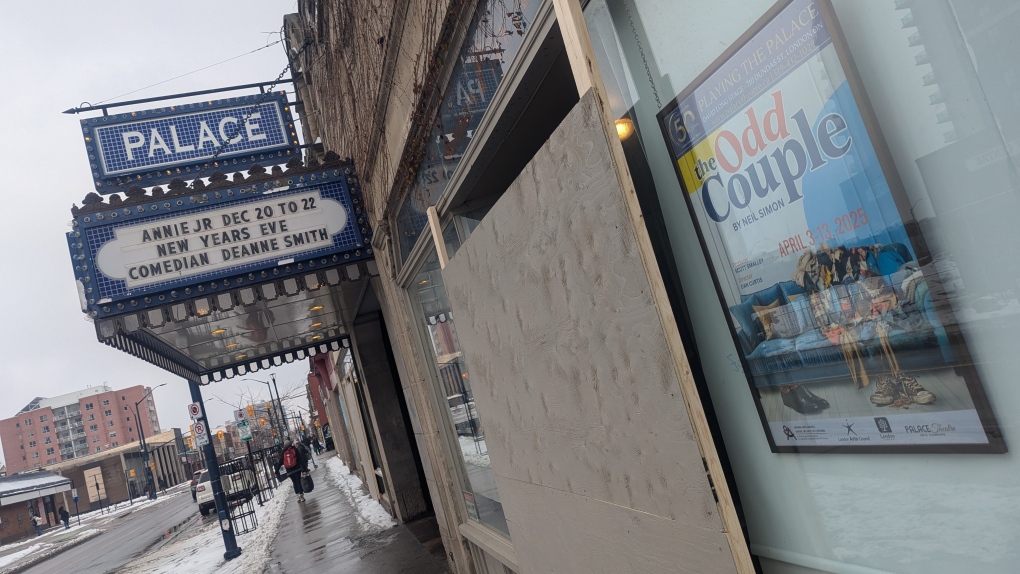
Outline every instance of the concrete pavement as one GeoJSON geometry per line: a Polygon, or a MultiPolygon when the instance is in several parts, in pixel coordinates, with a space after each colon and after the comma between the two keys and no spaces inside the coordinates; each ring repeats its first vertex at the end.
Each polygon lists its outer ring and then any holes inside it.
{"type": "Polygon", "coordinates": [[[447,572],[445,564],[430,554],[409,529],[403,525],[382,527],[364,519],[356,507],[355,497],[336,481],[330,473],[322,471],[326,458],[319,458],[319,469],[311,474],[316,482],[315,491],[306,495],[307,501],[301,504],[294,498],[289,500],[279,527],[266,573],[275,574],[295,574],[309,572],[324,572],[370,574],[443,574],[447,572]]]}
{"type": "Polygon", "coordinates": [[[170,497],[165,503],[154,504],[115,518],[103,527],[105,533],[24,571],[29,574],[66,574],[74,572],[106,573],[116,570],[157,542],[168,529],[198,514],[197,508],[188,491],[170,497]]]}

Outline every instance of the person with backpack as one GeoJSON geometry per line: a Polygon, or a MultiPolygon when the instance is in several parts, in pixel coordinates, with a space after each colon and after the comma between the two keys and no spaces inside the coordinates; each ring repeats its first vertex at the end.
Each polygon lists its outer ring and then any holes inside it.
{"type": "Polygon", "coordinates": [[[317,464],[312,454],[311,445],[311,437],[307,435],[297,443],[301,446],[298,448],[303,448],[305,454],[307,458],[312,464],[315,469],[317,469],[317,464]]]}
{"type": "Polygon", "coordinates": [[[36,530],[37,536],[42,536],[42,518],[36,515],[33,515],[31,521],[36,530]]]}
{"type": "MultiPolygon", "coordinates": [[[[308,459],[304,453],[302,448],[299,448],[300,443],[295,443],[288,438],[284,443],[276,468],[284,467],[284,476],[289,477],[291,480],[299,502],[304,502],[305,500],[301,482],[303,473],[307,472],[308,459]]],[[[281,482],[284,479],[280,477],[281,482]]]]}
{"type": "Polygon", "coordinates": [[[65,529],[69,529],[69,520],[70,516],[67,510],[61,505],[58,512],[60,519],[63,523],[65,525],[65,529]]]}

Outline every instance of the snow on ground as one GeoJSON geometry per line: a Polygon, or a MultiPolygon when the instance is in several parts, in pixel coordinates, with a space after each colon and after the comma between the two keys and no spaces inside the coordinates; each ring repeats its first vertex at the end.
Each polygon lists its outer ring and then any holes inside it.
{"type": "MultiPolygon", "coordinates": [[[[15,569],[20,569],[28,565],[37,563],[47,559],[67,546],[75,545],[102,533],[99,529],[87,529],[79,532],[74,536],[57,541],[53,538],[48,542],[38,542],[39,538],[33,539],[36,543],[22,550],[0,557],[0,570],[12,564],[15,569]]],[[[1,570],[0,573],[8,571],[1,570]]]]}
{"type": "Polygon", "coordinates": [[[0,547],[0,568],[13,563],[37,551],[41,552],[48,551],[57,546],[61,546],[83,534],[96,531],[111,521],[129,512],[133,512],[152,505],[163,502],[188,490],[176,487],[168,490],[166,495],[160,495],[157,500],[137,499],[132,503],[126,502],[119,503],[110,508],[82,513],[78,516],[72,516],[69,521],[70,529],[65,529],[61,523],[44,530],[42,536],[32,536],[0,547]],[[28,552],[18,548],[29,546],[35,549],[28,552]]]}
{"type": "Polygon", "coordinates": [[[472,465],[486,468],[491,467],[491,463],[486,444],[484,439],[475,440],[471,437],[459,436],[459,441],[465,462],[472,465]]]}
{"type": "Polygon", "coordinates": [[[332,457],[325,464],[330,476],[340,488],[348,497],[352,504],[357,509],[359,519],[370,525],[384,529],[396,525],[396,521],[391,517],[381,504],[367,494],[362,482],[357,476],[353,475],[348,467],[337,457],[332,457]]]}
{"type": "Polygon", "coordinates": [[[222,558],[225,550],[218,520],[214,517],[203,519],[185,529],[182,533],[165,545],[142,556],[118,571],[122,574],[176,574],[183,571],[192,574],[216,573],[221,574],[240,574],[250,572],[260,572],[269,559],[271,544],[277,533],[286,502],[295,496],[288,488],[278,488],[273,499],[260,508],[254,500],[258,526],[255,531],[237,537],[237,542],[242,551],[240,558],[227,562],[222,558]]]}
{"type": "MultiPolygon", "coordinates": [[[[191,574],[241,574],[262,571],[270,558],[271,546],[278,531],[285,506],[297,497],[286,483],[276,490],[274,498],[256,511],[259,527],[253,532],[237,537],[238,544],[242,549],[241,557],[228,562],[223,559],[224,548],[218,522],[214,517],[205,519],[185,528],[177,537],[119,570],[119,574],[176,574],[180,572],[191,574]]],[[[339,458],[333,457],[324,462],[325,474],[321,471],[312,473],[320,489],[329,485],[339,488],[347,497],[357,511],[359,519],[367,526],[384,530],[397,524],[379,503],[368,495],[362,483],[339,458]]]]}
{"type": "Polygon", "coordinates": [[[49,548],[51,544],[41,544],[37,543],[26,548],[5,556],[0,557],[0,568],[6,567],[8,565],[13,563],[30,554],[49,548]]]}

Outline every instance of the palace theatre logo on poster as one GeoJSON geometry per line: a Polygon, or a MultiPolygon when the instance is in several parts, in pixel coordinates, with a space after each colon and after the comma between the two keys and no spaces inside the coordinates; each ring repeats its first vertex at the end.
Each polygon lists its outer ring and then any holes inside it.
{"type": "Polygon", "coordinates": [[[843,157],[850,150],[853,140],[846,132],[848,126],[843,116],[836,112],[825,115],[813,130],[802,107],[790,116],[786,114],[782,90],[776,90],[771,95],[773,106],[759,118],[754,106],[744,112],[746,126],[739,134],[729,129],[721,129],[705,140],[712,153],[706,161],[699,152],[704,146],[695,147],[694,173],[700,182],[701,198],[708,217],[719,223],[731,221],[734,232],[804,198],[796,184],[809,172],[823,167],[829,160],[843,157]],[[754,197],[772,200],[765,205],[744,215],[737,211],[748,207],[754,197]],[[790,129],[791,119],[794,129],[792,134],[790,129]]]}

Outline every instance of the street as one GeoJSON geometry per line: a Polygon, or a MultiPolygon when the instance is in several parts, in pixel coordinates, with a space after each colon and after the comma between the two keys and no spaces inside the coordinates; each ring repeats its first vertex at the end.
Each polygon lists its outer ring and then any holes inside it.
{"type": "Polygon", "coordinates": [[[106,526],[106,533],[24,571],[31,574],[52,574],[74,572],[102,573],[114,571],[127,563],[161,538],[163,533],[198,513],[197,508],[188,491],[184,491],[170,497],[165,501],[116,518],[106,526]]]}

